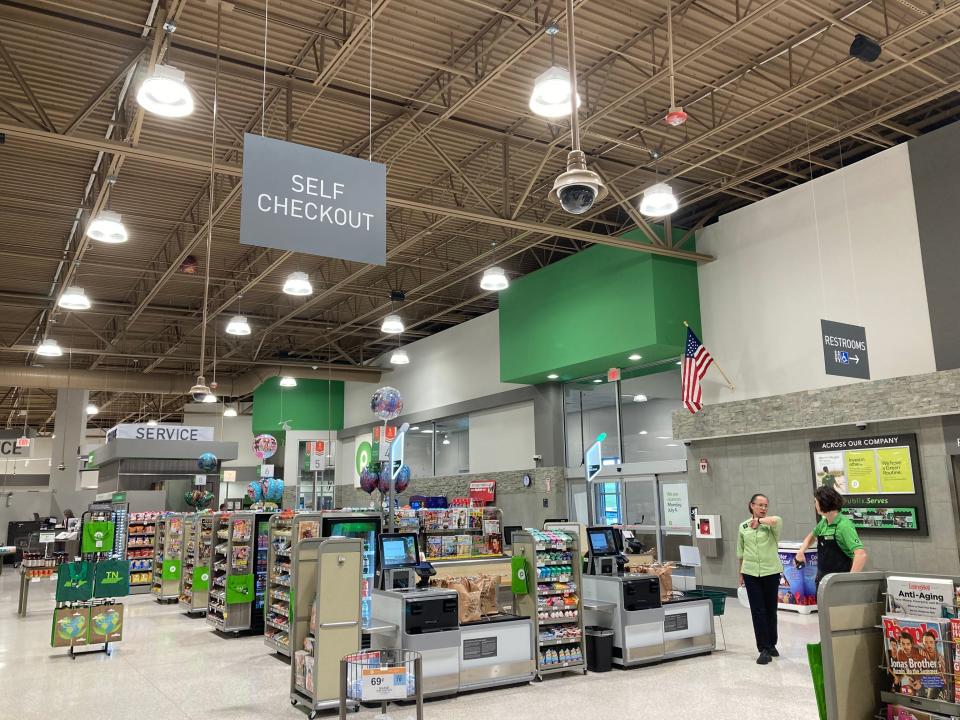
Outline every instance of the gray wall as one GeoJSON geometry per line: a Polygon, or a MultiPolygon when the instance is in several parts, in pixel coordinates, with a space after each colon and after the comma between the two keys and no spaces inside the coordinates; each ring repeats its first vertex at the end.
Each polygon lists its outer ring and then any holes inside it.
{"type": "MultiPolygon", "coordinates": [[[[547,467],[527,470],[416,479],[412,480],[409,489],[399,497],[401,504],[407,503],[411,494],[430,496],[462,497],[468,495],[468,488],[470,480],[495,480],[497,484],[495,505],[503,511],[503,525],[520,525],[524,527],[540,527],[547,518],[567,517],[567,493],[563,467],[547,467]],[[522,484],[522,476],[526,473],[532,476],[532,486],[526,489],[522,484]],[[542,507],[544,499],[548,504],[547,508],[542,507]],[[549,478],[550,490],[545,489],[549,478]]],[[[371,496],[352,486],[337,486],[336,506],[341,507],[367,507],[371,500],[371,496]]],[[[373,497],[379,499],[379,492],[374,492],[373,497]]]]}
{"type": "MultiPolygon", "coordinates": [[[[733,588],[737,581],[736,539],[738,523],[747,518],[747,503],[753,492],[765,492],[770,498],[770,511],[784,519],[782,540],[801,541],[813,528],[815,521],[812,499],[813,485],[809,448],[810,441],[853,436],[857,431],[853,428],[833,428],[698,441],[688,448],[688,477],[690,505],[698,507],[701,514],[721,514],[723,535],[720,558],[704,558],[703,583],[709,586],[733,588]],[[708,458],[710,471],[705,475],[699,473],[698,458],[708,458]]],[[[940,417],[918,420],[870,424],[869,434],[917,433],[920,463],[929,530],[928,538],[907,534],[900,536],[863,532],[862,537],[869,555],[868,569],[913,572],[960,574],[952,464],[946,450],[940,417]]]]}

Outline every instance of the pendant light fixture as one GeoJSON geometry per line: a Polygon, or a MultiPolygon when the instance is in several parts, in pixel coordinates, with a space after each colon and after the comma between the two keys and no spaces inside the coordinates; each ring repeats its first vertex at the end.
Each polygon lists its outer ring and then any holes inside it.
{"type": "Polygon", "coordinates": [[[238,416],[238,412],[234,407],[230,406],[226,406],[222,416],[230,418],[238,416]]]}
{"type": "Polygon", "coordinates": [[[122,222],[121,214],[107,210],[103,210],[88,224],[86,234],[90,239],[110,244],[120,244],[128,241],[128,233],[122,222]]]}
{"type": "MultiPolygon", "coordinates": [[[[556,178],[554,185],[548,196],[550,202],[559,203],[566,212],[577,215],[587,212],[596,202],[605,198],[608,192],[598,174],[587,169],[585,155],[580,148],[577,103],[570,103],[571,107],[570,117],[571,149],[567,158],[567,170],[556,178]]],[[[577,97],[577,87],[575,45],[575,30],[573,0],[566,0],[568,62],[570,69],[570,97],[577,97]]]]}
{"type": "Polygon", "coordinates": [[[210,404],[218,402],[216,395],[211,392],[207,392],[202,398],[202,402],[206,404],[210,404]]]}
{"type": "Polygon", "coordinates": [[[152,418],[148,420],[146,424],[149,426],[153,427],[158,425],[158,421],[155,419],[152,419],[152,418]]]}
{"type": "Polygon", "coordinates": [[[295,377],[289,376],[281,376],[279,383],[280,387],[291,388],[297,386],[297,381],[295,377]]]}
{"type": "Polygon", "coordinates": [[[63,293],[57,301],[58,306],[64,309],[73,311],[90,309],[91,304],[82,287],[74,286],[69,286],[63,293]]]}
{"type": "MultiPolygon", "coordinates": [[[[565,117],[570,114],[570,74],[566,69],[556,65],[554,45],[554,40],[560,29],[555,23],[551,23],[544,28],[544,33],[550,37],[550,67],[536,78],[529,102],[529,108],[536,115],[550,119],[565,117]]],[[[577,101],[578,108],[581,102],[578,94],[577,101]]]]}
{"type": "Polygon", "coordinates": [[[55,339],[49,338],[45,338],[38,346],[36,350],[36,354],[43,357],[58,357],[62,356],[63,352],[55,339]]]}
{"type": "Polygon", "coordinates": [[[642,214],[652,217],[663,217],[671,214],[678,209],[679,203],[670,185],[666,183],[658,183],[644,190],[639,209],[642,214]]]}
{"type": "Polygon", "coordinates": [[[312,294],[313,289],[308,276],[305,272],[297,271],[290,274],[285,281],[283,288],[283,293],[294,296],[306,296],[312,294]]]}
{"type": "Polygon", "coordinates": [[[389,314],[384,319],[381,326],[381,332],[388,334],[396,334],[404,332],[405,328],[404,324],[400,316],[396,314],[389,314]]]}
{"type": "Polygon", "coordinates": [[[206,252],[204,266],[205,274],[202,313],[199,371],[195,385],[190,388],[189,393],[194,401],[210,402],[207,398],[212,395],[210,387],[206,383],[204,375],[207,328],[208,319],[209,279],[212,252],[213,210],[215,202],[216,183],[215,168],[220,65],[221,16],[222,4],[218,2],[217,7],[216,57],[214,84],[214,98],[211,125],[211,141],[210,154],[208,216],[205,248],[206,252]]]}
{"type": "Polygon", "coordinates": [[[390,363],[396,365],[405,365],[410,363],[410,359],[406,351],[402,348],[398,348],[390,355],[390,363]]]}
{"type": "Polygon", "coordinates": [[[448,437],[445,435],[442,441],[442,445],[450,445],[451,443],[448,437]]]}
{"type": "Polygon", "coordinates": [[[245,316],[241,315],[236,315],[231,318],[226,327],[226,333],[237,336],[249,336],[252,332],[249,324],[245,316]]]}
{"type": "Polygon", "coordinates": [[[667,124],[673,127],[678,127],[683,125],[686,121],[688,116],[681,106],[676,105],[675,88],[674,55],[673,48],[672,17],[672,0],[667,0],[667,28],[669,79],[670,101],[670,107],[664,119],[667,124]]]}
{"type": "Polygon", "coordinates": [[[506,289],[509,285],[509,281],[503,268],[498,266],[493,266],[485,270],[481,279],[480,285],[481,289],[489,291],[500,291],[506,289]]]}
{"type": "Polygon", "coordinates": [[[86,407],[85,411],[86,415],[91,416],[95,415],[99,413],[99,409],[94,403],[89,403],[86,407]]]}
{"type": "Polygon", "coordinates": [[[151,75],[144,80],[140,87],[136,97],[137,101],[145,110],[163,117],[172,118],[180,118],[191,114],[194,109],[194,102],[192,94],[185,82],[185,73],[171,66],[158,64],[151,75]]]}

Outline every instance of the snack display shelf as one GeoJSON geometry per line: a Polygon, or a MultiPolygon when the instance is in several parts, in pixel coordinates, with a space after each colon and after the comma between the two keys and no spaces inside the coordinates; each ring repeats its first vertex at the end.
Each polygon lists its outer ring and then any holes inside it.
{"type": "Polygon", "coordinates": [[[577,536],[561,532],[527,529],[513,533],[512,546],[514,555],[524,557],[527,563],[530,586],[528,593],[514,596],[514,611],[533,620],[537,650],[537,677],[557,672],[579,671],[586,675],[586,670],[581,588],[581,570],[579,540],[577,536]]]}
{"type": "Polygon", "coordinates": [[[208,513],[197,513],[184,519],[184,546],[183,577],[179,603],[180,608],[189,613],[205,613],[207,610],[210,579],[210,557],[212,545],[212,532],[213,516],[208,513]]]}
{"type": "Polygon", "coordinates": [[[179,600],[183,553],[183,531],[184,515],[180,513],[168,513],[158,517],[156,524],[155,549],[152,567],[152,591],[156,599],[161,602],[179,600]]]}
{"type": "Polygon", "coordinates": [[[266,585],[267,589],[264,641],[267,646],[281,655],[290,656],[290,642],[289,635],[292,606],[290,589],[293,581],[293,556],[297,542],[303,539],[319,537],[321,512],[298,512],[284,511],[270,518],[266,585]]]}
{"type": "Polygon", "coordinates": [[[153,570],[155,550],[156,523],[160,511],[128,512],[127,519],[127,536],[125,556],[130,566],[130,594],[140,594],[150,592],[153,582],[153,570]]]}
{"type": "Polygon", "coordinates": [[[265,513],[245,512],[213,514],[211,532],[212,549],[209,566],[210,588],[208,594],[207,621],[220,631],[238,633],[242,631],[261,632],[264,627],[264,606],[267,566],[268,534],[269,515],[265,513]]]}

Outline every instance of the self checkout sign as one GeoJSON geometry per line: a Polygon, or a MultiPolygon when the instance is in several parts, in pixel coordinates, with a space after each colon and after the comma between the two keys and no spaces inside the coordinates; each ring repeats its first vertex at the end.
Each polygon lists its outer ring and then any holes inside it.
{"type": "Polygon", "coordinates": [[[366,668],[362,669],[361,686],[361,701],[377,701],[407,698],[407,675],[405,667],[384,667],[380,668],[366,668]]]}

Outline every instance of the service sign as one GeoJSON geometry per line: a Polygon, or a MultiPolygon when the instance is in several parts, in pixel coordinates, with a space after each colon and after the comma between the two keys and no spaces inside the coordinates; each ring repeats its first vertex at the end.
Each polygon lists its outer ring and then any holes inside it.
{"type": "Polygon", "coordinates": [[[258,135],[246,134],[244,139],[243,182],[241,209],[240,243],[380,265],[385,265],[386,231],[386,167],[382,164],[258,135]]]}
{"type": "Polygon", "coordinates": [[[151,425],[143,423],[117,425],[107,432],[107,442],[116,439],[130,439],[172,441],[214,442],[214,429],[210,427],[188,426],[176,424],[165,424],[151,425]]]}
{"type": "Polygon", "coordinates": [[[22,438],[11,438],[0,438],[0,457],[10,459],[31,458],[33,446],[31,444],[23,445],[22,438]]]}

